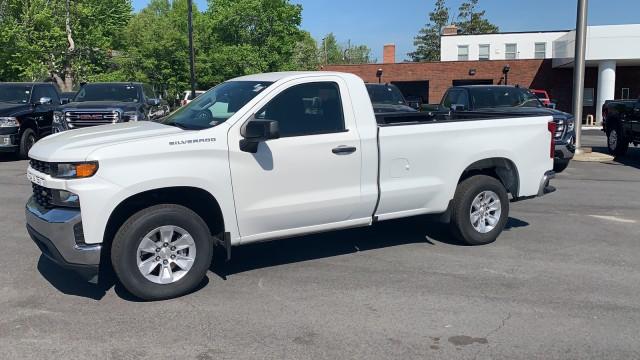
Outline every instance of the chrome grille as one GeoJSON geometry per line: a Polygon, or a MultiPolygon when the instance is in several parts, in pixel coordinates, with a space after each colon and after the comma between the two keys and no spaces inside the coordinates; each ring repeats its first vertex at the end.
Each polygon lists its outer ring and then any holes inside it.
{"type": "Polygon", "coordinates": [[[120,112],[109,110],[111,111],[68,111],[64,113],[66,123],[70,129],[77,128],[100,125],[116,123],[120,120],[120,112]]]}
{"type": "Polygon", "coordinates": [[[51,163],[49,163],[41,161],[34,159],[30,159],[30,167],[34,169],[35,170],[48,175],[51,175],[51,163]]]}

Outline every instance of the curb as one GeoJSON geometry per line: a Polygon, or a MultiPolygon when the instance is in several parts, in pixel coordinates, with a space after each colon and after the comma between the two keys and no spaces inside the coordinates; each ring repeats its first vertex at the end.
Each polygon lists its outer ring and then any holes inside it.
{"type": "Polygon", "coordinates": [[[586,153],[578,154],[574,155],[573,160],[581,162],[604,162],[613,161],[614,157],[610,155],[598,152],[588,152],[590,153],[586,153]]]}

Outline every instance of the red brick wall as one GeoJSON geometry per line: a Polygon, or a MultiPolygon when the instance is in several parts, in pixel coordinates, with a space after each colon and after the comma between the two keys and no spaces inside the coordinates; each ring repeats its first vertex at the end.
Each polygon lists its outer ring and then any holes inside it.
{"type": "Polygon", "coordinates": [[[396,62],[395,60],[395,56],[396,46],[393,44],[385,44],[383,50],[383,63],[387,63],[391,64],[396,62]]]}
{"type": "Polygon", "coordinates": [[[551,60],[521,60],[497,61],[427,62],[415,63],[377,64],[345,65],[326,65],[323,70],[346,72],[358,75],[366,82],[377,82],[376,72],[380,67],[383,71],[382,82],[429,80],[429,102],[438,103],[444,93],[452,84],[452,80],[492,79],[494,84],[502,84],[502,70],[505,65],[509,64],[511,68],[508,77],[509,84],[518,84],[524,87],[541,87],[553,79],[546,72],[551,69],[551,60]],[[469,74],[470,69],[475,69],[476,73],[473,77],[469,74]]]}
{"type": "MultiPolygon", "coordinates": [[[[323,70],[346,72],[358,75],[366,82],[377,82],[376,72],[380,67],[383,71],[382,82],[429,80],[429,103],[438,103],[446,90],[451,86],[453,80],[492,79],[494,84],[503,84],[502,68],[508,64],[511,68],[508,77],[508,84],[518,84],[523,87],[546,90],[552,99],[556,101],[559,109],[571,113],[572,103],[573,68],[553,68],[551,59],[545,60],[512,60],[433,62],[381,64],[343,65],[326,65],[323,70]],[[469,75],[470,69],[475,69],[476,75],[469,75]]],[[[630,98],[637,98],[640,94],[640,67],[617,67],[615,98],[621,97],[621,87],[630,87],[630,98]]],[[[595,88],[595,99],[597,99],[597,67],[588,67],[585,74],[585,88],[595,88]]],[[[584,115],[590,114],[595,115],[596,107],[592,106],[584,109],[584,115]]]]}

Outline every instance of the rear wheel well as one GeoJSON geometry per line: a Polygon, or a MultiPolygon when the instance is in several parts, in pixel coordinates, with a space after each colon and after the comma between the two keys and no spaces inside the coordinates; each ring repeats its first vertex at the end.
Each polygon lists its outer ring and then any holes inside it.
{"type": "Polygon", "coordinates": [[[109,249],[112,241],[116,233],[125,221],[134,214],[143,209],[154,205],[163,204],[175,204],[184,206],[190,209],[196,213],[204,220],[208,227],[211,235],[221,238],[224,231],[224,220],[221,209],[216,199],[208,192],[202,189],[193,187],[171,187],[151,190],[134,195],[121,202],[111,214],[107,223],[103,239],[103,249],[109,249]]]}
{"type": "Polygon", "coordinates": [[[519,176],[517,168],[511,160],[504,158],[489,158],[475,162],[467,167],[463,172],[459,179],[458,184],[466,179],[475,175],[487,175],[498,179],[505,187],[509,193],[511,193],[514,198],[518,196],[519,184],[519,176]]]}

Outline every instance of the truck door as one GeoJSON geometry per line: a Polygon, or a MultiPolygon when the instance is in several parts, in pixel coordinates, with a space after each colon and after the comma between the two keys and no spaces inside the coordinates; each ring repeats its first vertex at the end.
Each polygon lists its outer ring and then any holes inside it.
{"type": "Polygon", "coordinates": [[[244,241],[281,236],[287,236],[320,230],[325,226],[333,228],[348,226],[357,215],[357,208],[360,202],[361,154],[360,143],[350,102],[345,100],[346,86],[336,80],[311,82],[306,79],[288,83],[256,106],[258,110],[252,113],[256,119],[276,120],[279,124],[280,138],[261,142],[255,154],[239,150],[240,128],[249,118],[244,119],[235,124],[229,133],[230,162],[236,211],[240,233],[244,241]]]}

